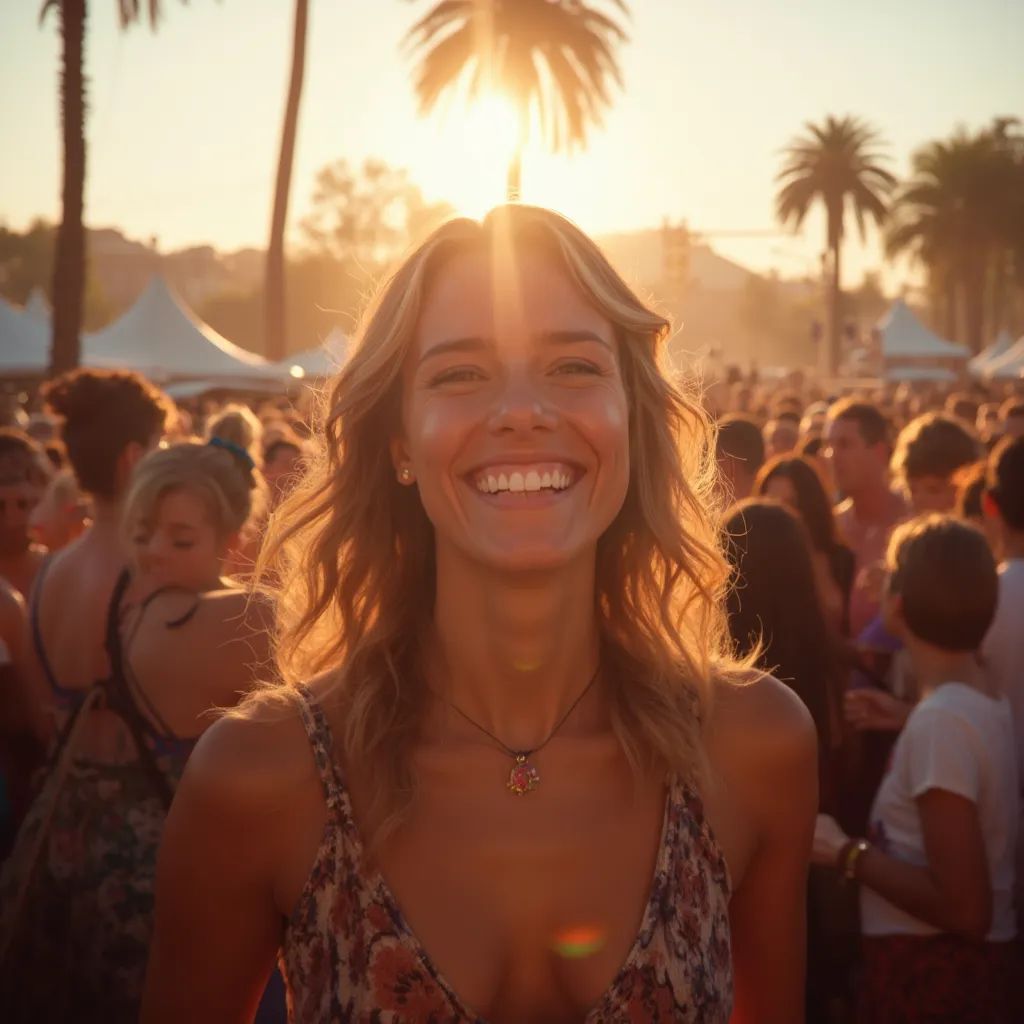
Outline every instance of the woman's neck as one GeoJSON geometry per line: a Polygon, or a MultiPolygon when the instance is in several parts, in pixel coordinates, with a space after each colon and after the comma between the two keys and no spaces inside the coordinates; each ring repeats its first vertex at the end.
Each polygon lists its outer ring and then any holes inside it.
{"type": "MultiPolygon", "coordinates": [[[[439,552],[438,579],[433,629],[428,651],[428,674],[433,691],[512,749],[532,749],[546,740],[593,677],[599,662],[599,638],[595,614],[593,556],[552,571],[518,575],[492,572],[439,552]]],[[[595,726],[602,717],[598,711],[603,703],[584,699],[565,729],[595,726]]]]}

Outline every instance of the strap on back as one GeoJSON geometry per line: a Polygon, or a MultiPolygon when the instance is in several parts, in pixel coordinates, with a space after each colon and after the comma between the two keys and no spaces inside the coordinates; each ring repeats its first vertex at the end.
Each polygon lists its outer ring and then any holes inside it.
{"type": "Polygon", "coordinates": [[[111,669],[109,677],[98,685],[106,689],[110,707],[119,713],[131,731],[137,750],[139,760],[154,786],[165,807],[169,808],[173,798],[173,791],[166,776],[157,763],[152,750],[145,736],[145,723],[132,695],[124,673],[124,657],[119,629],[121,604],[131,580],[130,570],[124,569],[117,580],[108,610],[105,643],[111,669]]]}
{"type": "Polygon", "coordinates": [[[294,686],[298,696],[297,702],[301,718],[311,745],[318,771],[324,790],[328,807],[335,810],[339,807],[344,790],[341,774],[334,755],[334,746],[332,733],[321,705],[307,686],[299,683],[294,686]]]}
{"type": "Polygon", "coordinates": [[[63,690],[56,678],[47,656],[43,642],[40,620],[40,610],[43,581],[53,561],[53,554],[47,556],[39,566],[31,591],[29,602],[29,618],[34,649],[39,663],[48,682],[54,691],[59,692],[63,690]]]}

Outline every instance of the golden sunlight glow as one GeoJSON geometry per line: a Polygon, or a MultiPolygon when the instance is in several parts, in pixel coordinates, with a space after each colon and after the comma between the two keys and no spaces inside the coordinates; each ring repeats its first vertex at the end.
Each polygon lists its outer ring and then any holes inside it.
{"type": "Polygon", "coordinates": [[[504,201],[507,169],[516,147],[518,118],[514,106],[504,97],[491,93],[478,98],[468,107],[454,107],[445,119],[445,134],[451,137],[451,148],[442,147],[449,162],[450,182],[445,192],[456,198],[457,212],[477,219],[494,206],[504,201]],[[461,158],[453,162],[452,153],[461,153],[461,158]]]}

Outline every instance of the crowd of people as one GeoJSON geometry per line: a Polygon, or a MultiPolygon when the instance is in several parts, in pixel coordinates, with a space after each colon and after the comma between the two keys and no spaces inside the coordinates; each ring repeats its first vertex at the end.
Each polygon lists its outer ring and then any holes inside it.
{"type": "Polygon", "coordinates": [[[133,371],[77,370],[8,405],[0,435],[0,999],[5,1021],[633,1021],[992,1022],[1024,1020],[1020,986],[1024,859],[1019,823],[1024,747],[1024,387],[850,384],[832,389],[799,372],[771,382],[733,370],[699,390],[663,369],[670,324],[638,299],[588,238],[553,213],[519,205],[441,227],[387,280],[365,318],[353,354],[315,407],[306,400],[175,402],[133,371]]]}

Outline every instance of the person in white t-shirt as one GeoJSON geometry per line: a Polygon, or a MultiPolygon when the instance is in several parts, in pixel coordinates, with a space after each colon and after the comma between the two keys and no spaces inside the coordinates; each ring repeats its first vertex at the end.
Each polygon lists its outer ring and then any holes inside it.
{"type": "MultiPolygon", "coordinates": [[[[996,616],[982,646],[983,659],[995,687],[1008,698],[1014,718],[1019,778],[1024,783],[1024,437],[1002,441],[993,451],[988,461],[983,509],[986,519],[994,529],[1003,558],[999,568],[999,595],[996,616]]],[[[1017,853],[1017,901],[1018,929],[1024,927],[1024,842],[1019,834],[1017,853]]],[[[1024,809],[1024,793],[1020,803],[1024,809]]]]}
{"type": "Polygon", "coordinates": [[[830,816],[819,816],[814,843],[814,862],[834,865],[848,881],[860,883],[864,965],[859,1019],[877,1024],[960,1022],[999,1024],[1019,1019],[1009,1007],[1015,955],[1014,856],[1018,826],[1018,779],[1012,716],[1008,699],[997,691],[977,655],[996,612],[998,581],[994,558],[981,531],[947,516],[930,515],[905,524],[894,533],[887,558],[889,577],[883,604],[886,627],[904,642],[919,684],[920,700],[908,717],[870,812],[869,839],[850,839],[830,816]]]}

